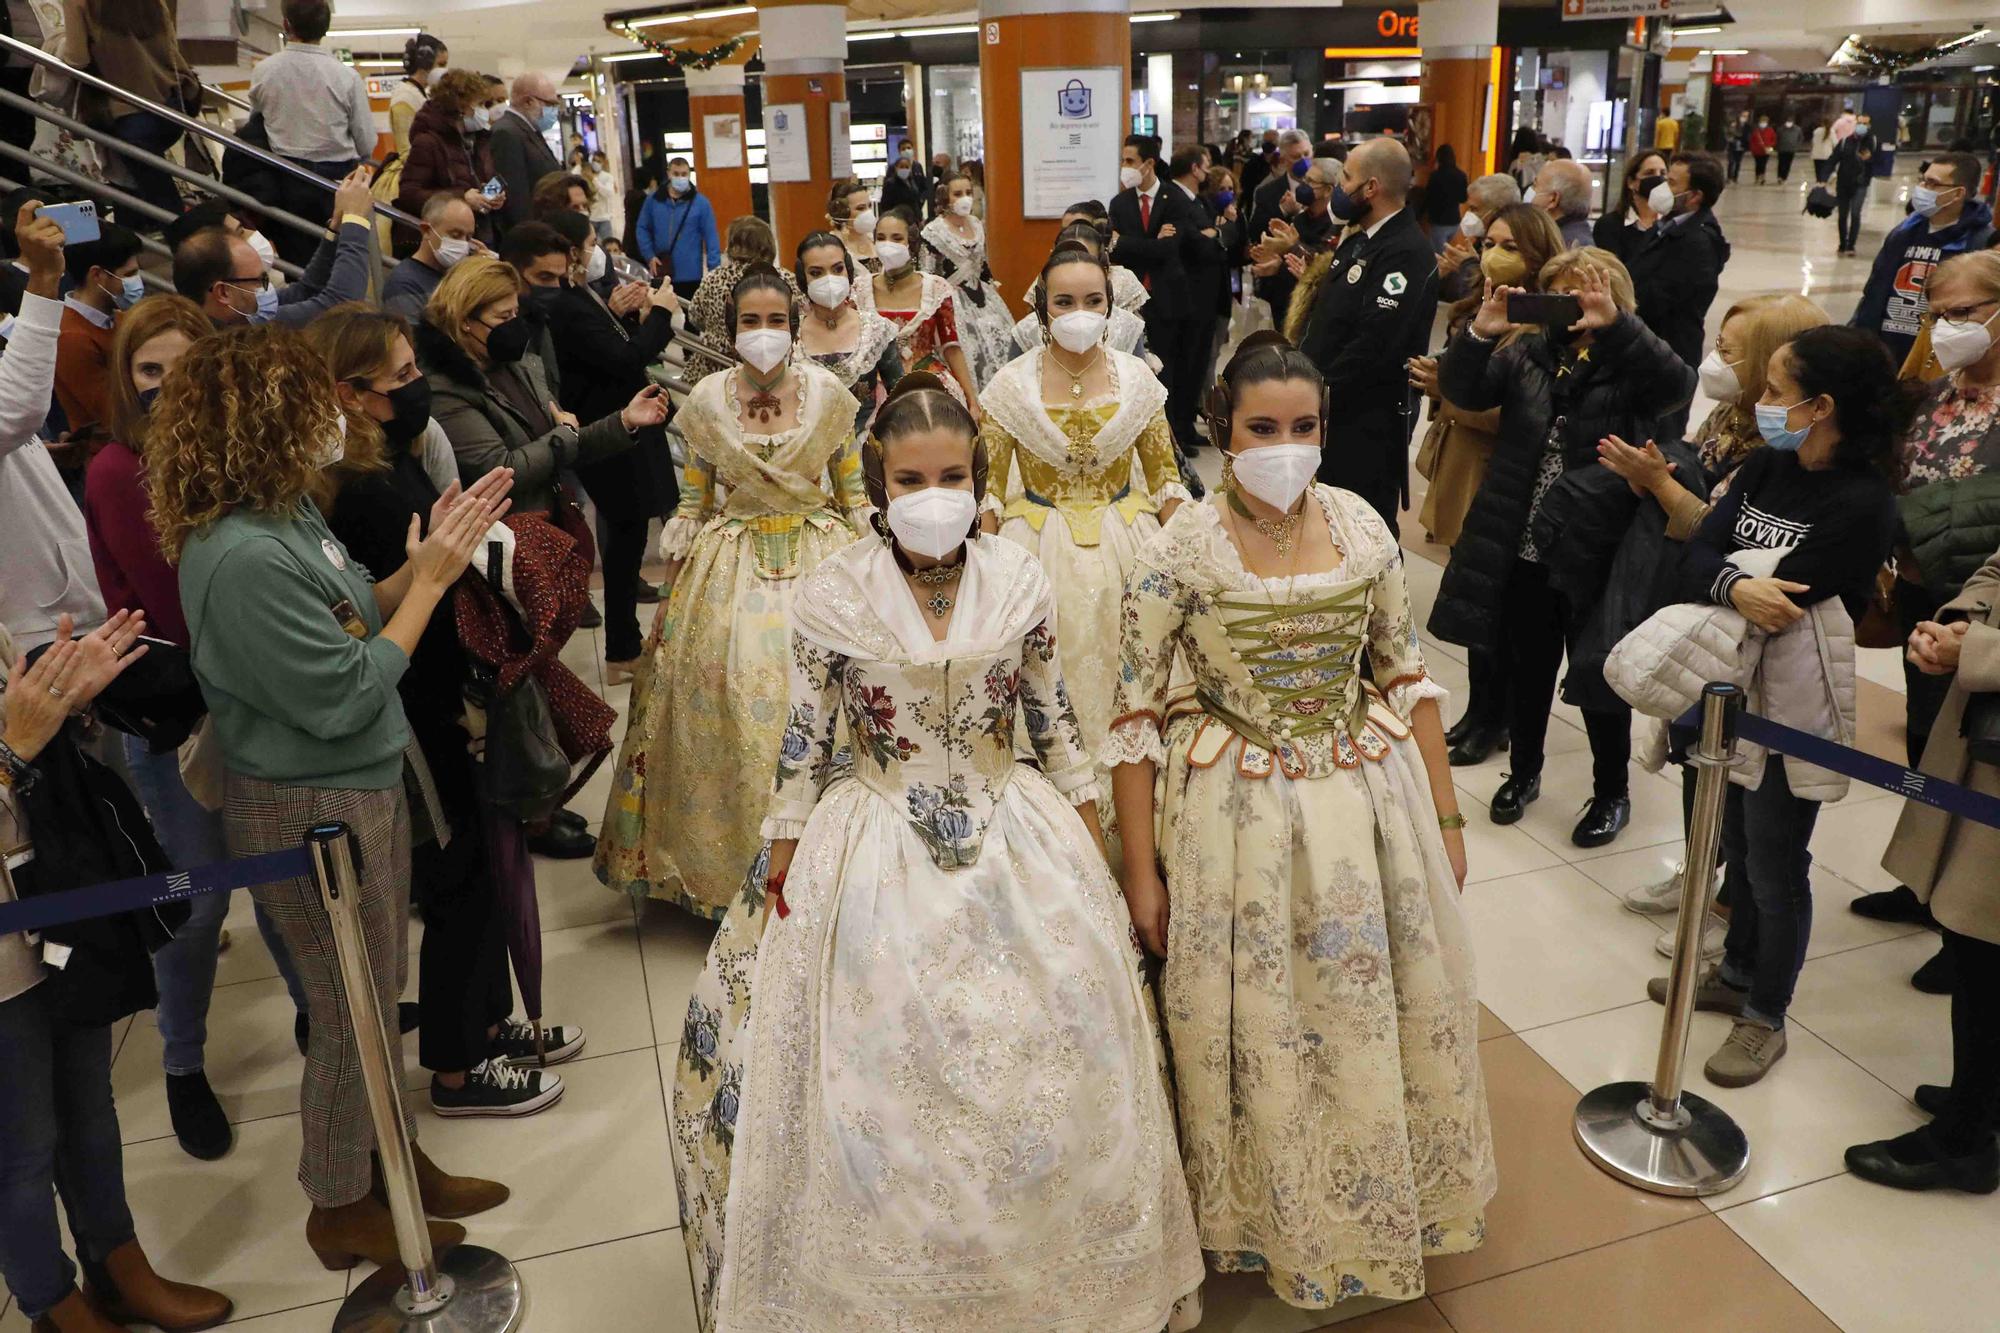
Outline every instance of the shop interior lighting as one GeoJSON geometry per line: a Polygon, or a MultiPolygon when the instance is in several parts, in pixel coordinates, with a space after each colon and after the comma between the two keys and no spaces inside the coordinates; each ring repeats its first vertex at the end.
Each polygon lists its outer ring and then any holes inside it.
{"type": "Polygon", "coordinates": [[[754,14],[757,9],[752,5],[741,5],[660,15],[627,21],[623,26],[630,28],[642,28],[754,14]]]}
{"type": "Polygon", "coordinates": [[[649,50],[621,52],[598,57],[605,63],[617,63],[656,58],[659,53],[649,50]]]}
{"type": "Polygon", "coordinates": [[[1676,26],[1671,29],[1672,35],[1676,38],[1685,36],[1706,35],[1718,33],[1724,30],[1721,24],[1712,26],[1684,27],[1676,26]]]}
{"type": "Polygon", "coordinates": [[[354,38],[410,37],[419,35],[423,30],[416,27],[381,28],[331,31],[325,34],[325,40],[338,44],[354,38]]]}
{"type": "Polygon", "coordinates": [[[1705,55],[1729,57],[1736,56],[1750,55],[1749,49],[1739,48],[1721,48],[1717,49],[1703,48],[1698,52],[1705,55]]]}

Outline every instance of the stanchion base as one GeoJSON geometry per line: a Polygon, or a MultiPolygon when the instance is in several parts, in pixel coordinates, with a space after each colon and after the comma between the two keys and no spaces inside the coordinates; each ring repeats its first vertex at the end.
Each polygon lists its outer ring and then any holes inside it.
{"type": "Polygon", "coordinates": [[[1573,1118],[1575,1137],[1584,1154],[1606,1172],[1638,1188],[1665,1195],[1702,1196],[1726,1191],[1741,1181],[1749,1165],[1749,1149],[1745,1135],[1727,1113],[1703,1097],[1684,1091],[1679,1102],[1689,1118],[1685,1128],[1666,1132],[1649,1125],[1639,1112],[1650,1100],[1650,1085],[1642,1080],[1605,1084],[1583,1096],[1573,1118]]]}
{"type": "Polygon", "coordinates": [[[436,1261],[440,1276],[451,1288],[450,1300],[429,1313],[409,1313],[405,1275],[398,1269],[381,1269],[355,1287],[342,1304],[333,1324],[334,1333],[512,1333],[522,1324],[525,1297],[519,1275],[507,1259],[481,1246],[460,1244],[436,1261]]]}

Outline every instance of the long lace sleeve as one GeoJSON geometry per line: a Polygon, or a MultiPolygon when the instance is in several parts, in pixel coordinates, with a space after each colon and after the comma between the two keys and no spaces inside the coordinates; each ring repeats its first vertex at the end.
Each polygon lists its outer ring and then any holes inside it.
{"type": "Polygon", "coordinates": [[[679,501],[675,514],[663,527],[659,550],[660,559],[670,562],[684,560],[707,517],[714,498],[714,476],[708,464],[694,451],[690,449],[684,469],[679,501]]]}
{"type": "Polygon", "coordinates": [[[1024,640],[1020,687],[1024,725],[1042,770],[1060,792],[1077,806],[1099,798],[1094,762],[1082,738],[1080,727],[1061,673],[1057,649],[1054,610],[1031,630],[1024,640]]]}
{"type": "Polygon", "coordinates": [[[1399,553],[1375,579],[1371,590],[1367,642],[1374,679],[1391,709],[1399,716],[1408,719],[1416,705],[1424,699],[1436,699],[1442,710],[1448,701],[1448,691],[1428,675],[1407,590],[1402,557],[1399,553]]]}
{"type": "Polygon", "coordinates": [[[1184,617],[1177,589],[1166,573],[1142,563],[1135,566],[1125,585],[1121,610],[1119,677],[1114,702],[1114,716],[1100,760],[1105,767],[1148,761],[1158,764],[1165,761],[1162,733],[1175,648],[1184,617]]]}
{"type": "Polygon", "coordinates": [[[1005,514],[1008,483],[1017,442],[990,413],[982,419],[981,435],[987,451],[988,475],[982,509],[997,514],[1005,514]]]}
{"type": "Polygon", "coordinates": [[[1156,507],[1165,505],[1169,500],[1186,501],[1192,497],[1183,482],[1175,455],[1172,433],[1163,413],[1156,413],[1140,435],[1136,445],[1139,460],[1152,499],[1156,507]]]}
{"type": "Polygon", "coordinates": [[[839,709],[838,691],[846,658],[794,632],[793,636],[788,718],[781,737],[771,802],[759,831],[766,840],[801,837],[832,766],[839,709]]]}

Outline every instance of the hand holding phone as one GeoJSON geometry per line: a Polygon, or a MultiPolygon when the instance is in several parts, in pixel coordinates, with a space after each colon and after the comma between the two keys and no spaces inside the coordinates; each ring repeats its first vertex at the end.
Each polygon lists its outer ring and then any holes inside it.
{"type": "Polygon", "coordinates": [[[1514,291],[1507,296],[1506,316],[1509,323],[1539,325],[1568,330],[1581,319],[1582,307],[1580,299],[1575,294],[1514,291]]]}
{"type": "Polygon", "coordinates": [[[497,176],[489,179],[482,188],[481,193],[488,199],[496,198],[505,192],[504,182],[497,176]]]}
{"type": "Polygon", "coordinates": [[[65,244],[73,245],[94,242],[100,239],[101,231],[94,201],[84,200],[75,202],[37,207],[35,217],[56,223],[61,230],[65,244]]]}

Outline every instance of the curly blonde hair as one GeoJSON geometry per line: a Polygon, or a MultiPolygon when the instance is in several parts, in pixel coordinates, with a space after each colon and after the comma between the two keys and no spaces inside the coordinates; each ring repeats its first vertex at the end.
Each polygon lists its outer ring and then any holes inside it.
{"type": "Polygon", "coordinates": [[[161,387],[146,452],[152,518],[166,559],[175,564],[188,539],[238,507],[270,513],[287,509],[311,493],[320,475],[313,444],[337,430],[342,414],[326,362],[299,333],[277,324],[229,328],[195,342],[161,387]]]}

